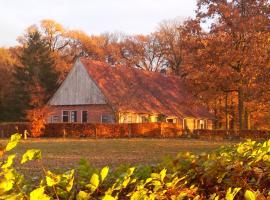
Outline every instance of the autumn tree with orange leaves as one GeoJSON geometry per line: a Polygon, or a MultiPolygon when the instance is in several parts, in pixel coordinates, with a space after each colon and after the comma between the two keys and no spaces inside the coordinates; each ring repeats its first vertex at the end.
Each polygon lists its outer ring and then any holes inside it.
{"type": "Polygon", "coordinates": [[[193,75],[198,78],[193,78],[193,82],[202,82],[207,94],[223,95],[225,98],[219,98],[225,100],[225,112],[228,116],[228,102],[229,96],[236,92],[237,94],[237,108],[238,129],[250,129],[250,123],[251,115],[256,116],[256,112],[262,112],[266,109],[269,95],[270,66],[269,61],[269,37],[270,39],[269,30],[269,2],[266,0],[255,1],[251,0],[237,0],[229,1],[207,0],[198,1],[197,19],[200,24],[213,20],[209,32],[201,34],[200,42],[201,46],[193,56],[201,58],[201,62],[190,63],[193,65],[193,75]]]}
{"type": "Polygon", "coordinates": [[[18,108],[18,112],[20,112],[20,116],[26,116],[21,120],[26,119],[31,122],[31,131],[34,136],[39,136],[43,127],[44,127],[45,120],[44,120],[46,104],[48,100],[58,86],[58,77],[59,73],[55,69],[55,63],[53,58],[51,54],[50,47],[46,40],[42,39],[41,34],[35,26],[29,28],[26,33],[22,44],[23,48],[19,58],[20,63],[15,66],[14,73],[14,77],[15,79],[13,84],[14,88],[14,93],[13,97],[12,104],[15,108],[18,108]]]}

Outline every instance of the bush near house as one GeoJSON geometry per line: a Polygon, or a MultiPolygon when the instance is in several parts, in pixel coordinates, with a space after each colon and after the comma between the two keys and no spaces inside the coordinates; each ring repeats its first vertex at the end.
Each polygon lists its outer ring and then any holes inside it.
{"type": "Polygon", "coordinates": [[[203,153],[199,155],[187,152],[179,154],[175,159],[167,161],[156,166],[145,166],[137,169],[133,167],[127,169],[123,168],[117,171],[110,170],[109,167],[105,167],[100,170],[91,168],[86,162],[81,162],[79,166],[62,174],[57,174],[51,171],[46,170],[43,164],[42,155],[38,149],[29,149],[22,156],[15,153],[13,149],[15,148],[21,137],[20,133],[11,136],[10,140],[6,147],[2,150],[5,158],[1,164],[0,189],[0,199],[28,199],[32,200],[41,199],[76,199],[80,200],[89,199],[101,199],[105,200],[122,199],[198,199],[210,199],[214,200],[223,199],[229,200],[238,199],[254,200],[257,199],[270,199],[270,140],[263,142],[248,141],[229,147],[223,147],[209,154],[203,153]],[[44,177],[30,177],[30,180],[26,178],[16,170],[15,159],[19,159],[21,166],[28,162],[39,162],[44,173],[44,177]]]}

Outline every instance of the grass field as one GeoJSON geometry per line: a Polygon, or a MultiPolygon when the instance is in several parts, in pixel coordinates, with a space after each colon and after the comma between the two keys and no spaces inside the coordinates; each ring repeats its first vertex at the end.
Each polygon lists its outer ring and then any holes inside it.
{"type": "MultiPolygon", "coordinates": [[[[154,164],[162,161],[167,156],[174,156],[179,152],[184,151],[201,152],[213,150],[223,145],[230,145],[230,142],[220,142],[184,139],[97,139],[99,140],[91,139],[29,139],[20,143],[16,149],[16,153],[21,154],[28,149],[40,149],[42,152],[43,161],[45,168],[58,171],[60,169],[67,169],[74,168],[81,158],[88,160],[94,167],[101,167],[106,165],[113,167],[123,164],[137,165],[142,164],[154,164]]],[[[23,170],[31,169],[32,172],[41,170],[39,164],[40,163],[33,162],[23,166],[23,170]]],[[[5,144],[8,140],[1,140],[0,143],[5,144]]]]}

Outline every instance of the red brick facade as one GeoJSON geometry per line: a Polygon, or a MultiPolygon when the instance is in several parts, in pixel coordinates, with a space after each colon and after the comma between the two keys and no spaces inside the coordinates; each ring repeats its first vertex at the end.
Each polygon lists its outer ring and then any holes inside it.
{"type": "Polygon", "coordinates": [[[83,111],[87,111],[87,123],[101,123],[102,121],[102,117],[110,120],[110,122],[113,122],[114,117],[114,113],[111,107],[107,105],[76,105],[74,106],[51,106],[47,118],[47,122],[51,123],[55,123],[64,122],[63,119],[63,111],[68,111],[68,122],[76,122],[81,123],[82,119],[83,111]],[[73,111],[77,111],[72,115],[76,114],[76,121],[71,121],[74,120],[74,116],[72,120],[71,112],[73,111]]]}

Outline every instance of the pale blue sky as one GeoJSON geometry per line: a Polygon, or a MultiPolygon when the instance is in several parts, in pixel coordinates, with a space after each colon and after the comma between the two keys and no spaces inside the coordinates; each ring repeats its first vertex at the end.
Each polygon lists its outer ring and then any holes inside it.
{"type": "Polygon", "coordinates": [[[146,34],[155,30],[155,29],[161,21],[171,19],[193,17],[195,14],[194,10],[196,9],[196,0],[0,0],[0,46],[9,46],[17,44],[16,39],[18,35],[22,34],[29,25],[36,23],[43,19],[52,19],[58,22],[68,29],[80,29],[89,34],[98,34],[110,31],[110,32],[119,31],[129,34],[146,34]]]}

